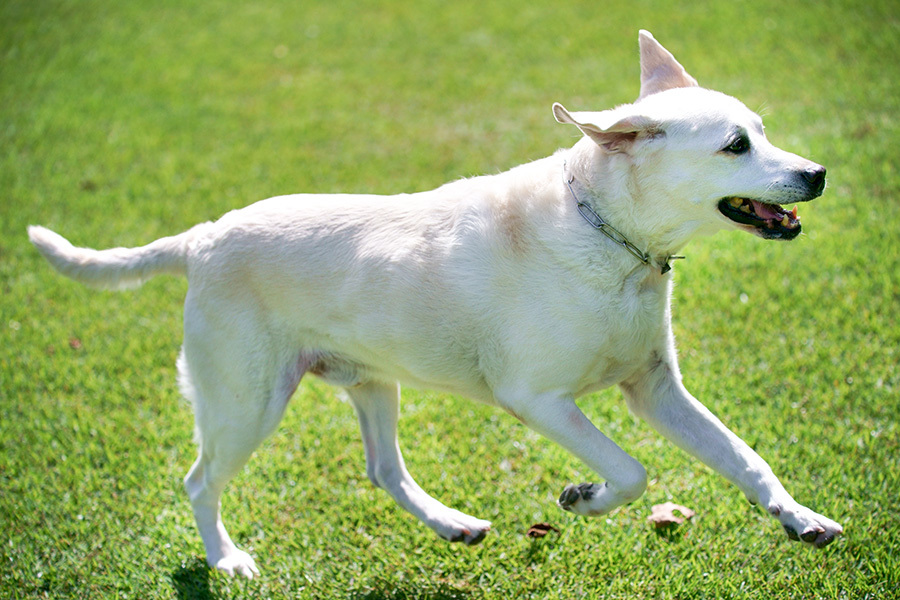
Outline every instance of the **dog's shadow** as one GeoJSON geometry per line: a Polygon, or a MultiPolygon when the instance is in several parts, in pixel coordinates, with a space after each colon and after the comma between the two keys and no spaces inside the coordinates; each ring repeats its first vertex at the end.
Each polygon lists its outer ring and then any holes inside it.
{"type": "MultiPolygon", "coordinates": [[[[403,585],[398,585],[387,582],[377,582],[375,586],[364,589],[351,591],[347,597],[351,600],[408,600],[412,599],[435,600],[465,600],[471,596],[469,592],[445,583],[431,584],[424,589],[403,585]]],[[[195,559],[183,564],[172,573],[171,580],[178,600],[211,600],[220,597],[212,591],[210,582],[211,570],[202,559],[195,559]]]]}
{"type": "Polygon", "coordinates": [[[385,583],[369,589],[352,591],[348,596],[349,600],[410,600],[414,599],[431,600],[466,600],[472,596],[469,592],[444,583],[439,583],[435,585],[429,585],[424,588],[402,585],[398,586],[385,583]]]}
{"type": "Polygon", "coordinates": [[[210,569],[203,560],[194,559],[176,569],[171,576],[172,583],[176,593],[176,597],[180,600],[210,600],[214,598],[210,588],[210,569]]]}

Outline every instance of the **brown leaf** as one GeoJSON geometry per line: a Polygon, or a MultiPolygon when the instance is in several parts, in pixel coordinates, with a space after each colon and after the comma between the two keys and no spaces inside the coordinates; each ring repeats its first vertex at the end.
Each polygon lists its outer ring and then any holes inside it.
{"type": "Polygon", "coordinates": [[[696,514],[693,510],[671,502],[667,502],[659,505],[654,505],[651,509],[651,515],[647,518],[658,528],[660,528],[675,524],[679,525],[692,518],[696,514]],[[676,516],[675,511],[681,513],[682,517],[676,516]]]}
{"type": "Polygon", "coordinates": [[[527,532],[526,535],[531,538],[541,538],[546,536],[550,531],[554,531],[560,534],[560,530],[548,523],[538,523],[531,526],[527,532]]]}
{"type": "Polygon", "coordinates": [[[78,350],[82,348],[82,344],[81,340],[75,337],[71,337],[73,338],[70,338],[69,343],[70,348],[74,350],[78,350]]]}

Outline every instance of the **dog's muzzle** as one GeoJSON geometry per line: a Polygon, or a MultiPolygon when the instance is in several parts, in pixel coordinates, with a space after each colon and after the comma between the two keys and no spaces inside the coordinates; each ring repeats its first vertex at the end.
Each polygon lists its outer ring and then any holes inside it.
{"type": "MultiPolygon", "coordinates": [[[[718,202],[718,210],[730,220],[744,226],[761,237],[771,239],[791,240],[798,236],[802,229],[796,206],[789,211],[779,204],[765,202],[749,198],[735,197],[725,197],[718,202]]],[[[802,190],[798,197],[792,198],[790,202],[803,202],[815,199],[823,193],[826,182],[826,169],[818,164],[799,173],[800,185],[793,188],[802,190]]]]}

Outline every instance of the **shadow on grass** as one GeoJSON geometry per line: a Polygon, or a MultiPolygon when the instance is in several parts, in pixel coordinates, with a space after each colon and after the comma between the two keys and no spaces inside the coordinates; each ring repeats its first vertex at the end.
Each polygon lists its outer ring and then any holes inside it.
{"type": "Polygon", "coordinates": [[[686,527],[684,525],[670,525],[653,529],[658,538],[670,543],[677,543],[681,542],[684,536],[686,527]]]}
{"type": "Polygon", "coordinates": [[[468,600],[472,594],[467,590],[456,587],[448,583],[439,582],[421,587],[417,587],[413,585],[399,584],[383,581],[368,589],[352,591],[347,597],[352,600],[468,600]]]}
{"type": "Polygon", "coordinates": [[[174,571],[171,578],[178,600],[212,600],[213,596],[210,587],[210,571],[204,560],[195,558],[174,571]]]}

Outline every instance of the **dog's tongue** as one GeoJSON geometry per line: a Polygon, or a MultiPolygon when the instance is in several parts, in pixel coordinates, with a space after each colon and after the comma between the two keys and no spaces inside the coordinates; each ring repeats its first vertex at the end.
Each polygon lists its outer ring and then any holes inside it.
{"type": "Polygon", "coordinates": [[[781,220],[783,213],[779,212],[776,206],[763,203],[753,200],[751,200],[756,215],[765,220],[774,219],[781,220]]]}

